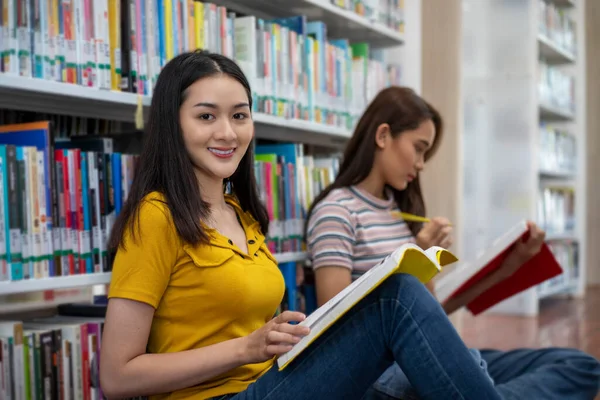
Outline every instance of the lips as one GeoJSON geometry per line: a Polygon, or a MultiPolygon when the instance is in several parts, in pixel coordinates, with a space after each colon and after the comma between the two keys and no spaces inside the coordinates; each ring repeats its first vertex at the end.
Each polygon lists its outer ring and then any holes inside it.
{"type": "Polygon", "coordinates": [[[235,148],[223,148],[211,147],[207,149],[213,154],[218,157],[223,158],[227,158],[232,156],[235,150],[235,148]]]}

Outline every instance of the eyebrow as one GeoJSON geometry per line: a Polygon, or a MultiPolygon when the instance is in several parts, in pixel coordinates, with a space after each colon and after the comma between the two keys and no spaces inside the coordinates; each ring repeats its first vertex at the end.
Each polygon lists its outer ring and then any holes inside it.
{"type": "MultiPolygon", "coordinates": [[[[195,103],[194,107],[206,107],[215,109],[218,108],[216,104],[212,103],[201,102],[196,104],[195,103]]],[[[249,108],[249,104],[247,103],[238,103],[233,106],[235,109],[247,107],[249,108]]]]}

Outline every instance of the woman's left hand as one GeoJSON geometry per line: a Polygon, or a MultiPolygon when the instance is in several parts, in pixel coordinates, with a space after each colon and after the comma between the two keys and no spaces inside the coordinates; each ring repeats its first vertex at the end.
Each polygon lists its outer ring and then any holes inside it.
{"type": "Polygon", "coordinates": [[[534,222],[528,222],[529,230],[529,237],[525,240],[519,240],[502,265],[498,270],[499,278],[505,279],[513,274],[540,251],[545,239],[545,232],[539,228],[534,222]]]}

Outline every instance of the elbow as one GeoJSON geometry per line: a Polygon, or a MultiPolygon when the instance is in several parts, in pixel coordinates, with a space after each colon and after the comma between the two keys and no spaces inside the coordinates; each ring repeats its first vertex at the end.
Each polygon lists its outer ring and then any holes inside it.
{"type": "Polygon", "coordinates": [[[100,385],[103,395],[108,399],[121,399],[129,397],[126,385],[123,385],[119,378],[122,374],[120,373],[118,368],[113,368],[107,364],[103,366],[101,362],[99,379],[100,377],[100,385]]]}
{"type": "Polygon", "coordinates": [[[118,385],[115,381],[114,377],[110,376],[107,376],[107,373],[100,372],[100,385],[103,395],[108,399],[116,399],[120,398],[120,394],[118,391],[118,385]]]}

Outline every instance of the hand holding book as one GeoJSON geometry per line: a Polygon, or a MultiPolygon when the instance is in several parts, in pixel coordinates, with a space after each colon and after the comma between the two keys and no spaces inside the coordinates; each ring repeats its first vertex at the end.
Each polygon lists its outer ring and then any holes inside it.
{"type": "Polygon", "coordinates": [[[286,353],[304,337],[310,333],[310,328],[306,326],[293,324],[291,322],[301,322],[305,320],[306,316],[299,312],[285,311],[274,318],[248,336],[242,338],[242,348],[241,353],[244,360],[244,364],[260,363],[281,355],[286,353]]]}
{"type": "Polygon", "coordinates": [[[541,251],[545,238],[545,232],[538,227],[534,222],[527,222],[528,232],[519,240],[515,244],[513,248],[504,261],[498,270],[498,278],[501,280],[505,279],[511,276],[541,251]]]}

